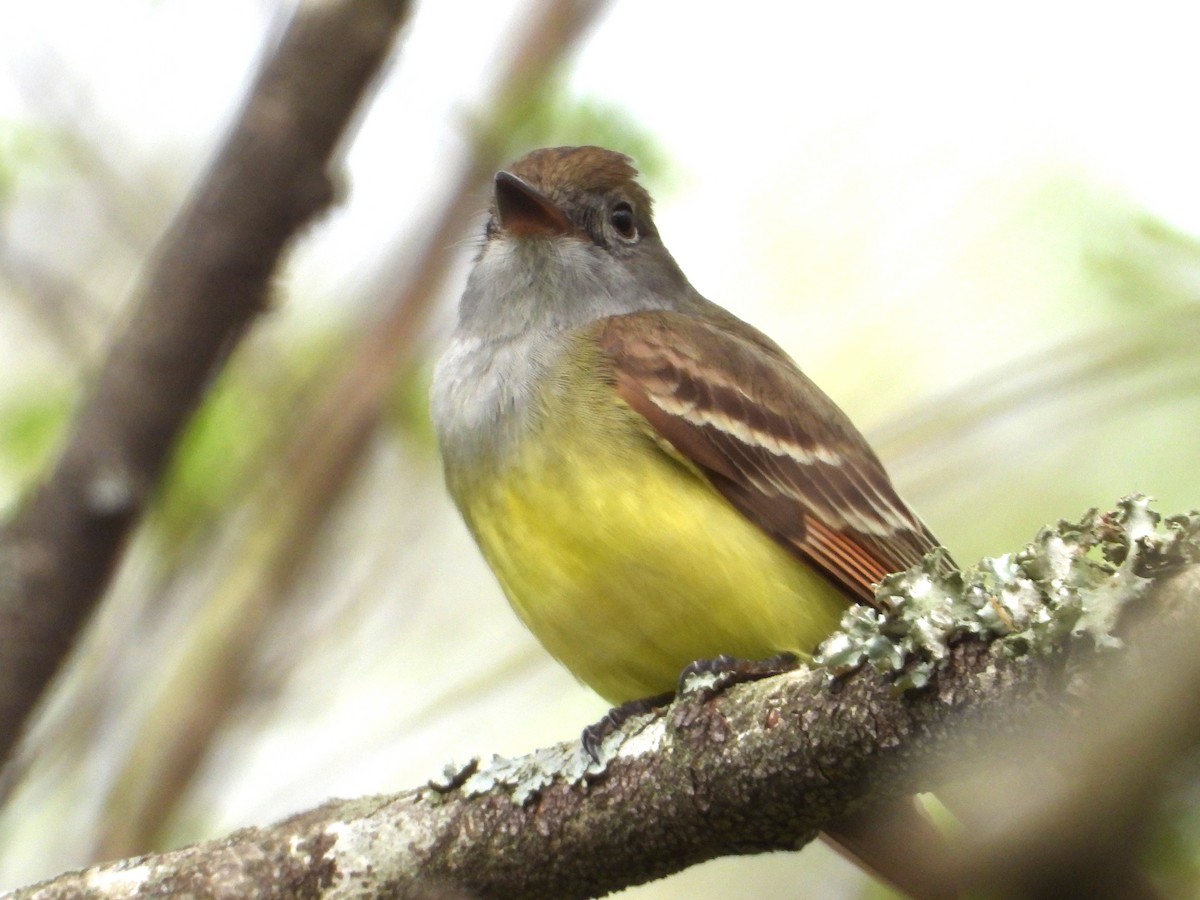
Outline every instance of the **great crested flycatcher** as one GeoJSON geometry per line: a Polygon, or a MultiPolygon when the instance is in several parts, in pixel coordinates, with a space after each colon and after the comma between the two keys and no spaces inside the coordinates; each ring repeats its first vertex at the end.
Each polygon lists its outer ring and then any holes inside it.
{"type": "Polygon", "coordinates": [[[516,611],[547,649],[580,679],[613,703],[669,692],[687,663],[724,654],[757,660],[785,651],[807,655],[833,631],[849,602],[869,601],[880,577],[916,563],[937,541],[896,492],[878,458],[849,420],[771,339],[697,293],[664,247],[651,216],[651,200],[628,156],[594,146],[535,150],[498,175],[485,238],[461,301],[457,329],[436,371],[431,399],[448,486],[473,535],[516,611]]]}

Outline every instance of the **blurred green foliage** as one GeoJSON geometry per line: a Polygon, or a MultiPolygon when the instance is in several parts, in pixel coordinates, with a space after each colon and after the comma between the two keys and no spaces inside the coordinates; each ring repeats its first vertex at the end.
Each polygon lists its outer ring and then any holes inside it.
{"type": "Polygon", "coordinates": [[[35,390],[28,388],[13,392],[4,397],[0,409],[0,507],[8,509],[42,471],[59,441],[67,424],[73,398],[67,390],[48,390],[41,387],[35,390]]]}
{"type": "Polygon", "coordinates": [[[0,206],[8,202],[19,178],[39,173],[52,173],[63,166],[59,145],[61,138],[36,125],[27,122],[0,117],[0,206]]]}
{"type": "Polygon", "coordinates": [[[265,341],[251,341],[231,361],[210,388],[202,404],[182,435],[151,510],[150,520],[167,562],[207,527],[232,511],[266,470],[281,445],[284,427],[343,347],[340,334],[325,332],[268,346],[265,341]]]}
{"type": "Polygon", "coordinates": [[[1091,271],[1104,282],[1112,299],[1133,311],[1145,310],[1151,304],[1200,303],[1200,240],[1176,229],[1159,219],[1141,212],[1131,212],[1120,244],[1100,248],[1091,254],[1086,262],[1091,271]]]}
{"type": "Polygon", "coordinates": [[[433,369],[427,365],[402,373],[395,386],[389,406],[385,411],[386,416],[385,423],[431,454],[435,452],[436,440],[429,408],[429,395],[433,369]]]}

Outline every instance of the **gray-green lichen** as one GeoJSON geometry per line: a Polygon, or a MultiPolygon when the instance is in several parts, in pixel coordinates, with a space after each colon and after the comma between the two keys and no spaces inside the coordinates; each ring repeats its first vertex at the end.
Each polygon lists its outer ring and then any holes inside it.
{"type": "Polygon", "coordinates": [[[1103,514],[1092,508],[1078,523],[1064,521],[1041,530],[1033,541],[1018,553],[985,559],[963,571],[947,574],[942,551],[931,552],[920,566],[885,578],[876,590],[875,607],[857,606],[846,612],[839,632],[824,643],[815,660],[840,675],[867,664],[880,672],[896,673],[898,689],[923,687],[949,654],[953,639],[969,635],[998,640],[1004,651],[1014,655],[1045,653],[1061,645],[1068,636],[1090,638],[1099,649],[1120,645],[1113,630],[1124,606],[1144,595],[1154,576],[1200,560],[1200,512],[1163,518],[1151,508],[1151,499],[1136,494],[1121,500],[1115,510],[1103,514]]]}
{"type": "Polygon", "coordinates": [[[559,779],[577,780],[585,774],[586,769],[580,767],[582,752],[573,751],[573,744],[559,744],[515,759],[494,755],[486,766],[477,758],[473,759],[464,767],[446,765],[442,778],[430,780],[429,787],[438,794],[448,794],[453,791],[461,791],[461,796],[470,797],[484,795],[501,788],[508,790],[515,804],[521,806],[559,779]]]}
{"type": "Polygon", "coordinates": [[[465,766],[448,765],[439,779],[432,780],[429,785],[436,793],[447,793],[458,788],[467,797],[488,794],[497,789],[507,790],[516,804],[522,806],[556,781],[575,784],[602,773],[616,756],[633,756],[654,751],[662,739],[663,728],[659,717],[651,713],[630,717],[623,727],[610,730],[597,743],[590,745],[583,741],[564,742],[514,759],[496,755],[484,766],[475,758],[465,766]]]}

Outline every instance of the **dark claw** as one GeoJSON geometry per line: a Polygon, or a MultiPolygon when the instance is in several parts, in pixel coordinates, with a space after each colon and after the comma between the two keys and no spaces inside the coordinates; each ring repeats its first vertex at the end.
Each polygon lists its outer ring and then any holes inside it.
{"type": "Polygon", "coordinates": [[[799,659],[795,654],[784,652],[763,660],[747,660],[725,655],[718,656],[714,659],[696,660],[687,666],[680,675],[678,691],[685,692],[688,681],[698,675],[710,674],[717,676],[716,683],[708,690],[711,696],[722,692],[735,684],[759,680],[794,670],[799,665],[799,659]]]}
{"type": "Polygon", "coordinates": [[[581,745],[593,762],[599,763],[599,749],[605,738],[615,732],[631,718],[656,710],[668,704],[674,696],[671,692],[652,697],[637,699],[612,709],[600,720],[584,729],[581,736],[581,745]]]}

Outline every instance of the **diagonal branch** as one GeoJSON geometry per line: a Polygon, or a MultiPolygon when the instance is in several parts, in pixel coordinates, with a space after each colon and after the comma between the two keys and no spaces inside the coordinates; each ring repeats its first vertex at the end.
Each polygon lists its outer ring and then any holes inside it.
{"type": "Polygon", "coordinates": [[[174,442],[214,375],[253,319],[266,307],[271,275],[297,232],[330,204],[335,196],[328,168],[359,106],[390,53],[394,36],[408,13],[408,0],[346,0],[302,4],[266,60],[220,152],[163,240],[134,297],[128,319],[114,341],[79,412],[57,464],[0,539],[0,761],[9,755],[25,720],[107,586],[123,546],[162,473],[174,442]]]}
{"type": "Polygon", "coordinates": [[[342,896],[408,896],[422,885],[444,883],[491,898],[583,898],[652,879],[719,855],[798,848],[812,839],[823,825],[869,794],[912,791],[916,760],[947,740],[954,717],[989,705],[991,698],[1023,696],[1036,689],[1043,666],[992,659],[983,641],[960,645],[952,667],[937,689],[910,703],[896,696],[885,677],[865,670],[847,679],[836,692],[829,690],[825,672],[807,669],[730,690],[710,701],[701,695],[686,696],[661,713],[631,721],[615,738],[624,744],[603,764],[592,764],[577,741],[514,760],[497,760],[481,772],[469,767],[444,783],[393,796],[331,802],[268,828],[242,830],[224,839],[64,876],[15,894],[13,898],[122,897],[165,892],[180,884],[203,886],[204,896],[293,897],[296,871],[342,896]]]}
{"type": "MultiPolygon", "coordinates": [[[[211,897],[308,895],[421,897],[440,887],[493,898],[585,898],[641,883],[716,856],[799,848],[833,820],[864,806],[940,785],[935,764],[974,756],[991,736],[1020,734],[1044,723],[1046,714],[1068,719],[1105,682],[1096,677],[1097,637],[1118,625],[1139,648],[1138,613],[1174,609],[1194,623],[1200,599],[1200,566],[1179,567],[1200,558],[1200,516],[1191,516],[1172,537],[1151,548],[1149,540],[1116,569],[1087,559],[1095,544],[1067,528],[1018,561],[1019,573],[993,578],[1007,560],[986,561],[960,581],[958,625],[946,629],[936,670],[920,690],[897,691],[897,672],[863,666],[831,683],[827,670],[809,668],[720,691],[688,686],[671,707],[628,721],[602,743],[597,761],[572,741],[515,760],[495,759],[485,769],[474,763],[436,783],[397,795],[331,802],[268,828],[244,829],[222,840],[73,873],[15,893],[14,898],[123,897],[188,889],[211,897]],[[987,634],[974,628],[1002,604],[1008,621],[987,634]],[[968,614],[972,591],[987,583],[995,588],[968,614]]],[[[915,607],[955,579],[929,587],[928,570],[914,569],[906,576],[915,592],[888,596],[917,615],[898,612],[869,642],[876,647],[913,623],[929,651],[930,620],[915,607]]],[[[911,675],[923,652],[911,646],[899,673],[911,675]]],[[[1125,524],[1133,535],[1142,525],[1132,517],[1125,524]]],[[[1102,531],[1113,522],[1108,518],[1090,523],[1102,531]]]]}

